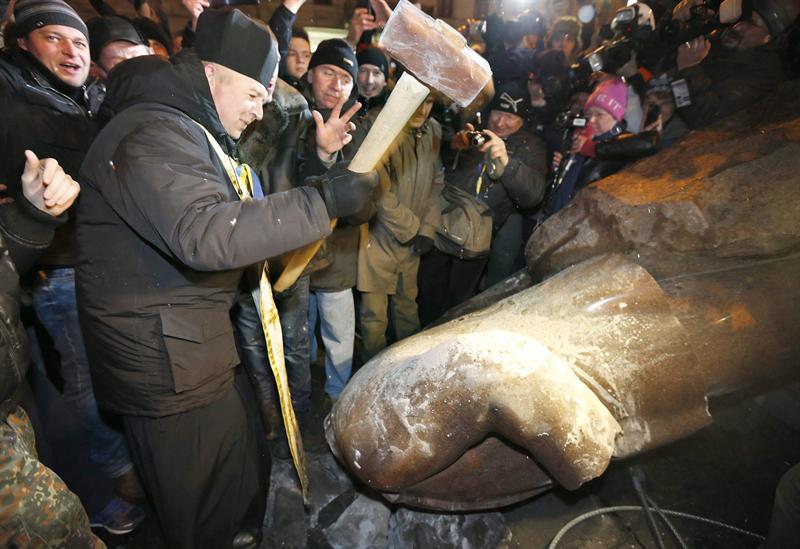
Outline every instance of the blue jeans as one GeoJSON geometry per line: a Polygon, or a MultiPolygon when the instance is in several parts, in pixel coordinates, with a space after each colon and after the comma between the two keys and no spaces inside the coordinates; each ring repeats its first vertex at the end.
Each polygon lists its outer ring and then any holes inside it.
{"type": "MultiPolygon", "coordinates": [[[[286,370],[294,409],[297,414],[309,411],[311,404],[311,377],[309,359],[309,342],[307,321],[309,297],[309,277],[305,276],[300,278],[286,291],[274,294],[282,331],[286,370]]],[[[234,320],[241,361],[248,375],[253,382],[261,405],[276,405],[276,390],[273,375],[270,368],[264,336],[258,311],[250,294],[240,296],[238,303],[239,307],[234,320]]]]}
{"type": "Polygon", "coordinates": [[[74,405],[88,438],[90,459],[110,478],[115,478],[129,471],[132,465],[123,433],[108,426],[101,417],[94,394],[88,362],[78,319],[75,291],[75,270],[67,267],[40,271],[34,290],[33,306],[39,320],[48,333],[60,356],[62,377],[64,381],[64,399],[74,405]]]}
{"type": "Polygon", "coordinates": [[[347,383],[351,375],[355,329],[355,314],[352,288],[337,292],[311,292],[309,303],[308,323],[310,333],[314,334],[318,317],[320,322],[320,330],[325,352],[325,370],[326,376],[325,391],[331,397],[337,399],[347,383]]]}

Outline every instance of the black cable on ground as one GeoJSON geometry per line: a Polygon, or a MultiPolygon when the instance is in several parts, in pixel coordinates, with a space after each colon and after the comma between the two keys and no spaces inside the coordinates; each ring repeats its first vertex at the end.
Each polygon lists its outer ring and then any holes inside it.
{"type": "Polygon", "coordinates": [[[663,521],[665,523],[681,549],[690,549],[686,543],[680,535],[678,531],[659,506],[646,494],[646,498],[649,504],[656,512],[663,521]]]}
{"type": "Polygon", "coordinates": [[[643,485],[644,485],[644,473],[639,466],[633,466],[628,468],[634,487],[637,496],[641,505],[644,510],[649,529],[658,549],[665,549],[664,543],[660,532],[654,518],[647,500],[643,485]]]}

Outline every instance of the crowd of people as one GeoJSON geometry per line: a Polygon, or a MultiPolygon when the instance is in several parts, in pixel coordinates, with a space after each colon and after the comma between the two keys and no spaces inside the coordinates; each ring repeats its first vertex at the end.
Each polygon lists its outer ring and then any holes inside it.
{"type": "Polygon", "coordinates": [[[91,2],[99,15],[85,22],[65,0],[17,0],[6,7],[0,63],[0,260],[3,363],[0,372],[0,546],[104,546],[90,528],[121,534],[133,531],[144,519],[143,502],[150,502],[169,547],[256,547],[265,511],[269,460],[292,457],[271,365],[283,361],[301,435],[312,428],[311,367],[321,356],[325,374],[325,407],[335,405],[356,367],[392,344],[438,321],[448,310],[523,268],[524,243],[542,222],[562,208],[585,186],[673,143],[686,134],[753,104],[784,79],[796,77],[799,0],[752,0],[725,22],[701,0],[622,5],[609,22],[577,5],[559,14],[526,13],[509,21],[496,16],[463,29],[473,48],[482,53],[493,70],[491,101],[461,109],[433,89],[373,173],[358,174],[347,168],[405,69],[374,44],[372,35],[392,13],[383,0],[355,10],[346,39],[328,39],[313,48],[307,32],[293,23],[305,0],[284,0],[266,25],[235,10],[209,8],[206,0],[184,0],[191,21],[174,35],[165,14],[142,0],[136,18],[122,17],[101,0],[91,2]],[[25,392],[28,366],[49,372],[57,360],[65,398],[76,411],[94,465],[113,485],[115,494],[90,516],[57,474],[38,460],[25,392]],[[298,277],[272,292],[293,252],[323,240],[298,277]],[[49,343],[57,353],[29,352],[49,343]]]}

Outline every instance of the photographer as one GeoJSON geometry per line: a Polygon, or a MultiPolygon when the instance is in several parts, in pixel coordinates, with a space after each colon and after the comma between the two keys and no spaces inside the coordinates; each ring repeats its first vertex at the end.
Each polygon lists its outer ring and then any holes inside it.
{"type": "Polygon", "coordinates": [[[661,138],[661,148],[666,148],[684,136],[689,132],[689,128],[677,113],[673,96],[669,83],[668,77],[665,75],[658,78],[651,79],[646,90],[643,108],[649,114],[643,131],[657,131],[661,138]],[[654,119],[651,115],[655,115],[654,119]]]}
{"type": "Polygon", "coordinates": [[[570,63],[573,63],[582,49],[582,26],[580,21],[574,16],[564,16],[558,18],[551,27],[546,40],[547,48],[562,51],[570,63]]]}
{"type": "Polygon", "coordinates": [[[641,96],[645,88],[644,73],[654,69],[653,65],[660,65],[663,52],[657,43],[655,15],[651,7],[641,1],[618,10],[609,24],[604,26],[601,32],[605,39],[601,46],[581,56],[577,64],[573,65],[575,80],[583,83],[592,81],[604,73],[615,75],[624,79],[627,89],[626,111],[624,116],[627,131],[636,133],[642,130],[644,115],[641,104],[641,96]]]}
{"type": "MultiPolygon", "coordinates": [[[[454,194],[449,192],[455,187],[460,197],[477,202],[491,219],[491,245],[472,255],[447,247],[441,225],[437,230],[436,247],[421,260],[419,275],[419,306],[420,320],[423,326],[433,321],[450,308],[472,297],[476,292],[487,263],[492,271],[497,270],[499,278],[504,278],[515,269],[508,264],[513,264],[523,244],[522,230],[519,224],[515,235],[508,238],[498,237],[515,210],[533,208],[539,204],[544,193],[546,168],[544,143],[524,126],[529,100],[525,85],[514,80],[500,86],[489,107],[488,129],[481,132],[474,132],[471,125],[456,135],[451,146],[458,150],[454,161],[445,166],[445,197],[454,194]]],[[[452,209],[448,204],[444,210],[452,209]]]]}
{"type": "MultiPolygon", "coordinates": [[[[679,112],[691,128],[702,127],[752,104],[786,78],[781,65],[780,47],[778,39],[797,18],[800,8],[799,0],[753,0],[751,14],[744,13],[739,22],[724,31],[717,41],[713,42],[703,36],[682,44],[677,50],[678,81],[673,82],[673,91],[680,91],[676,94],[679,112]]],[[[698,4],[698,0],[684,0],[674,9],[673,16],[679,19],[688,19],[691,5],[698,4]]]]}
{"type": "Polygon", "coordinates": [[[547,166],[551,163],[554,152],[560,150],[562,146],[562,133],[555,122],[558,114],[567,108],[570,93],[574,87],[570,81],[570,69],[563,51],[557,50],[546,50],[538,54],[536,69],[528,74],[527,85],[530,106],[527,110],[526,123],[531,130],[544,141],[547,147],[547,166]]]}
{"type": "Polygon", "coordinates": [[[619,77],[612,77],[601,82],[589,97],[583,110],[589,123],[583,130],[575,133],[570,155],[563,159],[561,154],[555,154],[554,163],[558,165],[542,217],[548,217],[567,205],[574,195],[581,189],[589,184],[619,171],[626,163],[655,152],[658,148],[658,134],[654,132],[645,132],[636,135],[625,132],[624,118],[628,99],[627,87],[619,77]]]}

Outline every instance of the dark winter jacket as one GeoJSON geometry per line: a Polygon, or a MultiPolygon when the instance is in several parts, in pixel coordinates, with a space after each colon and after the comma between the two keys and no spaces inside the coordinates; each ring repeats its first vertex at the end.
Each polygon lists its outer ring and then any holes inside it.
{"type": "Polygon", "coordinates": [[[358,100],[361,105],[357,116],[361,118],[366,116],[370,111],[374,109],[378,110],[382,109],[386,102],[390,93],[388,88],[384,88],[381,93],[374,97],[370,98],[359,96],[358,100]]]}
{"type": "Polygon", "coordinates": [[[536,50],[521,46],[514,46],[503,51],[499,51],[488,55],[486,60],[489,62],[496,85],[503,82],[516,80],[522,82],[527,81],[529,72],[535,71],[537,66],[536,57],[536,50]]]}
{"type": "Polygon", "coordinates": [[[445,167],[445,184],[454,185],[472,194],[476,194],[490,206],[494,233],[498,231],[515,208],[528,209],[537,206],[544,196],[547,169],[546,162],[546,149],[544,143],[524,126],[505,140],[509,161],[501,177],[496,180],[491,180],[483,169],[484,154],[472,149],[461,151],[451,165],[445,167]],[[479,175],[482,180],[478,186],[479,175]]]}
{"type": "MultiPolygon", "coordinates": [[[[355,287],[357,280],[357,262],[359,238],[359,226],[374,215],[374,208],[356,217],[339,219],[337,227],[326,240],[318,254],[323,254],[330,264],[326,267],[311,273],[310,284],[313,291],[334,292],[341,291],[355,287]]],[[[321,166],[316,152],[315,131],[309,131],[307,136],[306,151],[306,165],[302,170],[303,176],[320,175],[326,169],[321,166]]],[[[367,133],[360,120],[355,120],[356,129],[353,133],[353,139],[337,156],[337,160],[351,160],[367,133]]],[[[326,121],[330,115],[330,109],[319,109],[320,113],[326,121]]],[[[347,103],[342,109],[344,113],[348,109],[347,103]]]]}
{"type": "Polygon", "coordinates": [[[286,191],[302,184],[301,168],[305,165],[305,145],[308,133],[313,128],[314,122],[306,100],[299,92],[282,80],[278,80],[272,102],[265,106],[263,119],[251,125],[239,141],[237,145],[242,161],[248,163],[258,174],[263,187],[264,194],[268,194],[286,191]]]}
{"type": "MultiPolygon", "coordinates": [[[[40,159],[53,158],[57,160],[65,172],[77,180],[80,166],[94,135],[93,123],[86,107],[86,88],[68,88],[51,75],[48,79],[47,71],[21,50],[7,50],[0,51],[0,159],[0,182],[9,186],[6,194],[19,197],[20,180],[25,164],[24,150],[31,149],[40,159]]],[[[53,243],[41,257],[40,262],[53,265],[72,265],[74,261],[72,239],[74,227],[70,222],[60,228],[53,243]]],[[[20,230],[25,232],[26,217],[17,217],[18,210],[0,208],[0,224],[9,227],[23,226],[20,230]]],[[[13,238],[6,243],[13,251],[17,240],[13,238]]]]}
{"type": "Polygon", "coordinates": [[[702,127],[744,108],[752,104],[772,90],[786,78],[779,53],[775,46],[768,44],[762,47],[746,50],[728,50],[717,46],[713,47],[708,57],[700,64],[678,72],[678,78],[686,79],[692,104],[679,108],[678,112],[691,129],[702,127]]]}
{"type": "Polygon", "coordinates": [[[0,209],[7,210],[3,217],[9,217],[8,212],[14,209],[13,218],[19,222],[12,226],[0,225],[0,420],[4,420],[7,416],[18,404],[23,381],[27,371],[28,359],[25,332],[20,320],[20,304],[19,273],[24,274],[33,264],[37,256],[53,236],[55,228],[66,220],[66,215],[55,218],[37,209],[24,198],[20,198],[11,204],[0,205],[0,209]],[[14,246],[6,246],[12,242],[14,246]]]}
{"type": "Polygon", "coordinates": [[[636,134],[610,132],[593,138],[596,143],[594,157],[585,157],[579,154],[567,155],[557,173],[553,183],[542,216],[546,217],[553,214],[568,204],[578,191],[594,182],[614,174],[630,163],[639,159],[656,153],[660,149],[661,143],[659,132],[647,131],[636,134]]]}
{"type": "Polygon", "coordinates": [[[129,60],[112,73],[108,86],[115,116],[94,142],[81,169],[86,185],[78,211],[77,235],[79,243],[77,273],[79,312],[93,376],[94,389],[100,405],[122,414],[157,417],[185,411],[216,401],[229,387],[238,361],[228,314],[245,267],[328,235],[330,221],[323,201],[315,189],[303,187],[257,200],[239,200],[203,129],[208,130],[227,153],[233,154],[234,144],[225,132],[218,117],[200,60],[192,50],[184,50],[169,63],[152,56],[129,60]]]}
{"type": "MultiPolygon", "coordinates": [[[[309,132],[314,130],[314,121],[306,100],[301,93],[279,78],[274,93],[272,102],[265,106],[263,120],[250,125],[237,144],[241,160],[255,169],[261,182],[264,195],[282,192],[303,184],[305,175],[319,175],[326,170],[314,151],[306,150],[309,132]],[[313,155],[310,160],[306,155],[313,155]]],[[[326,267],[332,261],[324,245],[306,268],[304,272],[309,273],[326,267]]],[[[270,264],[270,275],[274,281],[281,275],[281,260],[276,260],[270,264]]]]}

